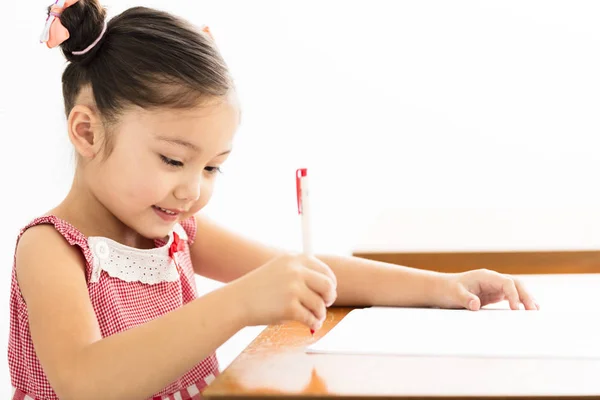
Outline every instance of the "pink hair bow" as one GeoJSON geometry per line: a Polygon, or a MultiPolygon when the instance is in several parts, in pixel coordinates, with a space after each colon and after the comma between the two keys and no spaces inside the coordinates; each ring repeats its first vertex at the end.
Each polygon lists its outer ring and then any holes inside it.
{"type": "Polygon", "coordinates": [[[45,42],[49,48],[53,48],[59,45],[68,39],[69,39],[70,35],[67,29],[61,24],[60,17],[63,11],[67,8],[78,2],[78,0],[56,0],[55,4],[51,6],[51,9],[48,15],[45,26],[40,39],[41,42],[45,42]]]}

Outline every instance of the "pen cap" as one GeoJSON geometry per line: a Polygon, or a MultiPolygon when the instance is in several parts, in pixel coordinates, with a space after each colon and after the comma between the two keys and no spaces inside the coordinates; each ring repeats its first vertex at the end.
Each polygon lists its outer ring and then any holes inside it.
{"type": "Polygon", "coordinates": [[[303,212],[302,186],[302,182],[307,176],[307,169],[305,168],[300,168],[296,170],[296,187],[298,214],[302,214],[303,212]]]}

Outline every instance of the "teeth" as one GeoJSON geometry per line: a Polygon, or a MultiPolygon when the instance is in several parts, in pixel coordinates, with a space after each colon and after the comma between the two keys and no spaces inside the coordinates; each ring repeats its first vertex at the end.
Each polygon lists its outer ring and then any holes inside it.
{"type": "Polygon", "coordinates": [[[176,215],[176,213],[165,209],[160,207],[156,206],[158,209],[168,214],[172,215],[176,215]]]}

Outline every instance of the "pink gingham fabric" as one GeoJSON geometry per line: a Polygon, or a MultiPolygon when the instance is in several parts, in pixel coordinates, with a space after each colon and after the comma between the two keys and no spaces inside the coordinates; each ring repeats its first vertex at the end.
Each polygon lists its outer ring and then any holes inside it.
{"type": "MultiPolygon", "coordinates": [[[[183,251],[177,253],[177,259],[180,269],[179,279],[152,284],[143,283],[138,281],[130,282],[108,275],[105,271],[101,271],[99,279],[91,280],[94,262],[94,252],[90,249],[87,238],[71,224],[54,216],[44,216],[36,219],[21,230],[18,239],[29,228],[42,224],[50,224],[73,246],[77,246],[85,258],[89,297],[94,308],[103,338],[145,323],[180,307],[196,298],[197,294],[189,248],[196,235],[196,225],[193,216],[180,223],[187,236],[183,251]]],[[[8,349],[9,368],[14,392],[12,400],[54,400],[58,398],[50,385],[36,356],[29,330],[27,306],[22,297],[15,274],[16,256],[13,264],[10,303],[10,327],[8,349]]],[[[149,399],[190,400],[201,399],[201,392],[219,374],[219,366],[214,352],[181,377],[149,399]]],[[[155,246],[168,252],[167,240],[155,240],[155,246]]]]}

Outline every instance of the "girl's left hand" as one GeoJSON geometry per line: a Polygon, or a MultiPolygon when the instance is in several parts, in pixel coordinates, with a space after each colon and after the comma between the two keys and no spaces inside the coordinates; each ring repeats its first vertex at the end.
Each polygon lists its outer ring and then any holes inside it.
{"type": "Polygon", "coordinates": [[[523,304],[526,310],[539,310],[538,304],[520,281],[508,275],[501,274],[497,272],[483,269],[453,274],[445,274],[441,277],[444,281],[440,293],[436,298],[435,305],[444,308],[464,308],[475,311],[488,304],[508,300],[511,309],[516,310],[520,309],[520,304],[523,304]]]}

